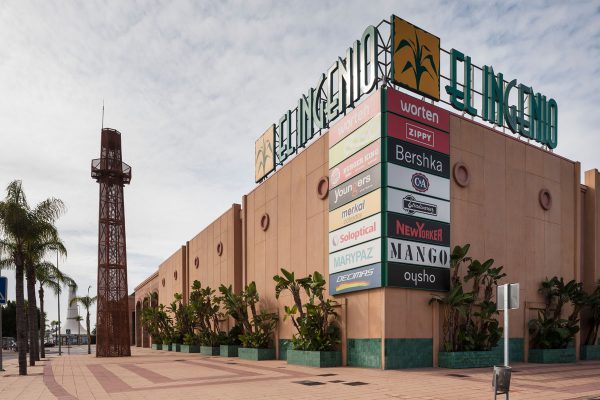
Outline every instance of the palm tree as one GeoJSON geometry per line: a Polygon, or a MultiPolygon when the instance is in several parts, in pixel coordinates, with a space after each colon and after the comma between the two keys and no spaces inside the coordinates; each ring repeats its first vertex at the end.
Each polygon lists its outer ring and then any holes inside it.
{"type": "MultiPolygon", "coordinates": [[[[75,282],[71,277],[61,272],[54,264],[47,262],[43,262],[36,265],[36,277],[39,284],[39,288],[38,292],[40,304],[40,314],[41,326],[45,328],[45,320],[46,322],[44,307],[44,286],[51,288],[56,295],[59,295],[62,291],[62,286],[76,286],[75,282]]],[[[41,358],[45,358],[44,337],[44,331],[40,328],[40,346],[41,358]]],[[[51,321],[51,327],[55,322],[58,326],[58,321],[51,321]]]]}
{"type": "Polygon", "coordinates": [[[64,206],[61,201],[53,198],[46,200],[39,204],[32,210],[27,202],[21,181],[15,180],[8,185],[5,199],[0,202],[0,232],[3,236],[0,240],[0,255],[9,257],[1,261],[3,266],[10,264],[15,268],[17,331],[17,338],[19,369],[19,375],[27,375],[27,362],[26,358],[27,344],[27,328],[23,288],[25,268],[28,267],[29,316],[30,334],[32,341],[30,356],[30,365],[35,365],[35,351],[37,343],[35,283],[35,269],[32,273],[29,269],[40,259],[39,255],[56,243],[58,236],[54,223],[64,210],[64,206]]]}
{"type": "Polygon", "coordinates": [[[58,337],[57,332],[58,324],[59,324],[57,320],[54,320],[50,322],[51,330],[54,332],[55,340],[56,345],[58,342],[58,337]]]}
{"type": "MultiPolygon", "coordinates": [[[[91,354],[91,343],[90,320],[90,309],[95,302],[96,302],[97,298],[96,296],[92,297],[88,296],[78,296],[73,298],[70,302],[70,306],[77,303],[81,304],[86,310],[86,324],[88,348],[88,354],[91,354]]],[[[81,318],[80,316],[77,317],[81,318]]]]}

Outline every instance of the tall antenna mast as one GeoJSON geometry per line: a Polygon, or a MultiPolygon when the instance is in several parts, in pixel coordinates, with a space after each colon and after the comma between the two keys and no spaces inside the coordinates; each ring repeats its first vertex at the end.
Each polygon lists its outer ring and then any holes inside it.
{"type": "Polygon", "coordinates": [[[102,115],[102,122],[101,126],[102,124],[102,128],[103,130],[104,115],[104,98],[103,100],[102,115]]]}

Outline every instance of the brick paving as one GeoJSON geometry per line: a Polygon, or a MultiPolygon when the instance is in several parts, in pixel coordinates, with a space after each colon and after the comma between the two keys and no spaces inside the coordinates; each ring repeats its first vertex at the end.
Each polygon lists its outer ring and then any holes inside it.
{"type": "MultiPolygon", "coordinates": [[[[354,368],[315,369],[288,365],[283,361],[266,361],[256,362],[227,358],[133,348],[132,357],[99,359],[88,355],[54,356],[29,369],[29,376],[19,378],[15,359],[5,362],[6,372],[0,372],[0,399],[59,399],[63,400],[86,399],[213,399],[217,400],[280,399],[306,400],[311,399],[345,400],[350,399],[413,399],[474,400],[493,398],[491,387],[491,369],[448,370],[444,369],[386,370],[354,368]]],[[[587,399],[600,398],[600,362],[591,361],[565,365],[515,364],[510,399],[558,399],[587,399]]]]}

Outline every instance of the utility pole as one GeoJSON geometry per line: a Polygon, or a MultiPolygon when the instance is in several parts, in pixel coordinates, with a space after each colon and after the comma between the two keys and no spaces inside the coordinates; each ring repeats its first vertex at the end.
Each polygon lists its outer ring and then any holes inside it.
{"type": "MultiPolygon", "coordinates": [[[[2,323],[3,305],[4,304],[0,303],[0,372],[6,371],[3,368],[3,348],[4,340],[3,342],[2,323]]],[[[2,270],[0,267],[0,280],[2,277],[2,270]]],[[[3,300],[6,301],[6,299],[3,300]]]]}
{"type": "MultiPolygon", "coordinates": [[[[61,291],[60,282],[59,285],[59,289],[57,293],[58,303],[58,347],[59,351],[58,352],[59,356],[62,355],[61,346],[61,337],[60,328],[61,324],[60,313],[60,295],[61,291]]],[[[56,265],[57,271],[59,268],[59,254],[57,249],[57,258],[56,265]]]]}

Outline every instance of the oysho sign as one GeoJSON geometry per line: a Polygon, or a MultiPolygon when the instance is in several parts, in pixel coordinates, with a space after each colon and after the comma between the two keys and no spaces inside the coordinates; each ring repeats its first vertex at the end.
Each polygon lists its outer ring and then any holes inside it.
{"type": "Polygon", "coordinates": [[[419,289],[441,291],[445,291],[449,290],[450,282],[450,272],[448,268],[427,267],[412,265],[390,262],[387,269],[387,286],[415,289],[419,289]]]}

